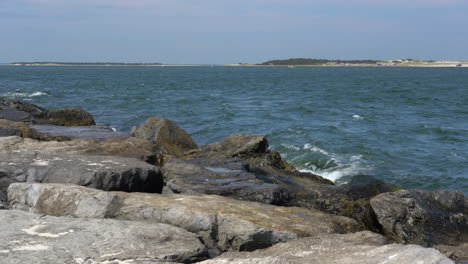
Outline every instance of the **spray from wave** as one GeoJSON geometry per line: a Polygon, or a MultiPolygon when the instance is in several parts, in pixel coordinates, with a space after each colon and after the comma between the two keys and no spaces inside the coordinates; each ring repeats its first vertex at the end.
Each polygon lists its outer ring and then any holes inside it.
{"type": "Polygon", "coordinates": [[[316,174],[328,179],[338,184],[345,183],[351,176],[368,173],[372,170],[372,166],[367,165],[362,155],[357,155],[337,154],[309,143],[301,147],[290,145],[286,145],[282,144],[277,150],[281,153],[285,159],[301,171],[316,174]]]}

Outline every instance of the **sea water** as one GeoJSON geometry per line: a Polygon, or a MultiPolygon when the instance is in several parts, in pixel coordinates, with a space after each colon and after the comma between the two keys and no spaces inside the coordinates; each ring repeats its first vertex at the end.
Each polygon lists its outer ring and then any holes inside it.
{"type": "Polygon", "coordinates": [[[305,68],[259,67],[157,67],[129,66],[123,67],[87,66],[0,66],[0,96],[19,99],[48,108],[80,107],[92,113],[99,124],[107,124],[120,131],[127,131],[152,116],[169,118],[190,133],[198,144],[213,143],[235,133],[268,135],[271,149],[278,150],[286,160],[301,170],[315,173],[339,183],[345,183],[355,174],[370,174],[405,188],[440,189],[461,190],[468,194],[468,68],[316,67],[305,68]]]}

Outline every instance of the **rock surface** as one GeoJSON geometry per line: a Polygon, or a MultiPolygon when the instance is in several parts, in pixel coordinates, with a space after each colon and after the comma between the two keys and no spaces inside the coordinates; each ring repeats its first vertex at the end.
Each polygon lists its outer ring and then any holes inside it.
{"type": "Polygon", "coordinates": [[[195,235],[179,228],[163,224],[149,223],[130,221],[118,221],[110,219],[77,219],[37,215],[25,212],[12,210],[0,210],[0,258],[2,264],[17,264],[32,263],[39,264],[62,263],[87,264],[134,263],[159,263],[163,261],[190,262],[202,259],[206,256],[206,250],[203,245],[195,235]]]}
{"type": "Polygon", "coordinates": [[[381,194],[373,198],[370,202],[385,235],[398,242],[418,244],[428,246],[440,244],[453,245],[457,245],[468,242],[468,197],[459,191],[439,191],[427,192],[419,190],[403,190],[397,192],[381,194]]]}
{"type": "Polygon", "coordinates": [[[9,99],[1,97],[0,98],[0,110],[13,110],[22,111],[28,113],[32,115],[44,113],[42,112],[46,111],[46,110],[36,105],[22,102],[20,100],[14,99],[9,99]]]}
{"type": "Polygon", "coordinates": [[[377,263],[394,264],[449,264],[454,263],[435,249],[424,248],[414,245],[402,245],[394,244],[386,245],[385,238],[377,234],[366,231],[357,233],[341,235],[334,234],[311,238],[304,238],[289,242],[278,244],[270,248],[256,251],[249,253],[244,252],[236,253],[226,253],[215,259],[200,262],[200,264],[248,264],[252,263],[259,264],[320,264],[324,263],[337,264],[373,264],[377,263]]]}
{"type": "Polygon", "coordinates": [[[198,196],[147,194],[137,193],[107,192],[77,186],[57,184],[16,183],[11,185],[8,191],[10,205],[14,208],[44,214],[60,216],[114,218],[129,220],[143,220],[164,223],[180,227],[189,231],[199,234],[210,247],[213,254],[228,250],[253,250],[270,246],[275,243],[307,236],[319,236],[330,233],[341,233],[352,232],[360,230],[359,226],[354,220],[344,217],[329,215],[318,211],[294,207],[279,207],[258,203],[235,200],[219,196],[210,196],[206,195],[198,196]]]}
{"type": "Polygon", "coordinates": [[[159,154],[169,157],[181,157],[184,153],[197,147],[197,146],[193,141],[188,133],[168,119],[156,117],[147,119],[143,124],[138,127],[133,127],[130,133],[133,136],[147,140],[150,140],[158,150],[159,154]]]}
{"type": "Polygon", "coordinates": [[[283,169],[292,171],[296,170],[281,158],[278,152],[269,150],[269,145],[265,136],[259,135],[247,135],[237,134],[229,136],[220,142],[201,146],[198,148],[185,153],[183,159],[197,159],[204,158],[219,159],[240,158],[246,161],[251,166],[270,166],[279,169],[283,169]]]}
{"type": "Polygon", "coordinates": [[[91,187],[106,190],[115,190],[137,192],[162,192],[163,184],[163,178],[161,170],[157,167],[137,159],[111,156],[99,156],[75,154],[70,153],[70,149],[60,151],[60,147],[64,145],[60,142],[39,142],[27,139],[15,138],[0,138],[0,142],[9,142],[11,143],[0,144],[0,169],[3,175],[0,179],[0,200],[5,197],[6,189],[11,182],[44,182],[69,183],[91,187]],[[21,143],[30,144],[39,148],[21,148],[13,142],[16,139],[21,143]]]}
{"type": "Polygon", "coordinates": [[[0,153],[5,152],[9,153],[28,152],[34,153],[36,152],[49,155],[66,155],[71,154],[86,155],[96,155],[129,157],[142,159],[152,164],[156,163],[157,156],[155,153],[154,146],[147,140],[136,138],[110,138],[102,140],[86,139],[76,139],[58,142],[56,141],[39,141],[27,138],[13,137],[0,137],[0,153]]]}
{"type": "Polygon", "coordinates": [[[80,138],[97,139],[120,138],[127,138],[130,136],[126,133],[113,131],[111,128],[104,126],[68,126],[46,125],[34,125],[30,127],[35,130],[39,133],[65,137],[72,138],[80,138]]]}
{"type": "Polygon", "coordinates": [[[163,168],[166,186],[163,193],[200,194],[212,194],[225,196],[233,198],[286,206],[297,206],[316,209],[334,214],[352,217],[359,221],[362,226],[374,231],[379,231],[377,222],[368,201],[377,194],[384,192],[394,191],[397,187],[393,185],[387,184],[372,177],[363,175],[356,177],[347,184],[339,186],[326,184],[321,177],[309,173],[293,172],[274,168],[270,166],[258,167],[252,167],[245,161],[239,158],[221,159],[199,158],[191,160],[173,160],[166,162],[163,168]]]}
{"type": "Polygon", "coordinates": [[[30,122],[42,124],[48,124],[62,126],[91,126],[96,124],[93,117],[90,113],[78,108],[69,108],[53,110],[47,110],[33,104],[25,103],[15,99],[9,99],[0,97],[0,119],[5,119],[13,121],[30,122]]]}

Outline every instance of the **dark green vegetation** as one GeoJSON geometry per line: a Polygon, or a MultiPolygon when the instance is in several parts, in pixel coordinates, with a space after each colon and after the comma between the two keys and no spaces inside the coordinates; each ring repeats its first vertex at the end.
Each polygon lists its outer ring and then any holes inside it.
{"type": "Polygon", "coordinates": [[[14,62],[10,64],[13,65],[21,65],[25,66],[30,65],[56,65],[75,66],[144,66],[159,65],[163,65],[160,63],[133,63],[111,62],[14,62]]]}
{"type": "Polygon", "coordinates": [[[299,58],[291,58],[293,59],[279,60],[273,60],[262,63],[260,64],[263,65],[313,65],[334,64],[347,64],[345,63],[352,64],[377,64],[378,60],[333,60],[321,59],[299,58]]]}

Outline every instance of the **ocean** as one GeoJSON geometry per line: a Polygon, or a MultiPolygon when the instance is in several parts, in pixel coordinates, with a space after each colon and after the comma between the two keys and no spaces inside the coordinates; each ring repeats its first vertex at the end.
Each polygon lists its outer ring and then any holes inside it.
{"type": "Polygon", "coordinates": [[[120,131],[127,131],[152,116],[165,117],[172,120],[188,132],[198,144],[214,143],[232,134],[266,134],[272,149],[278,150],[285,159],[300,170],[313,172],[334,181],[338,184],[345,183],[355,174],[369,174],[404,188],[460,190],[468,194],[468,68],[326,67],[217,67],[73,66],[0,66],[0,96],[19,99],[48,108],[80,107],[94,115],[97,123],[109,125],[120,131]]]}

